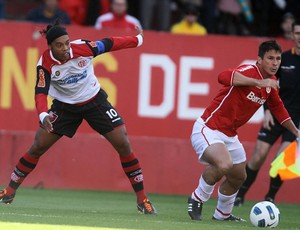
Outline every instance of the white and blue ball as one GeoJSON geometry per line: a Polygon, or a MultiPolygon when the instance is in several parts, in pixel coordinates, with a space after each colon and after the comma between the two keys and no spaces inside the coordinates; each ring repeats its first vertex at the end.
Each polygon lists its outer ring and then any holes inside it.
{"type": "Polygon", "coordinates": [[[253,225],[257,227],[273,228],[277,226],[279,224],[280,220],[280,212],[276,205],[270,202],[266,201],[262,201],[254,205],[251,210],[250,215],[250,220],[252,224],[253,225]]]}

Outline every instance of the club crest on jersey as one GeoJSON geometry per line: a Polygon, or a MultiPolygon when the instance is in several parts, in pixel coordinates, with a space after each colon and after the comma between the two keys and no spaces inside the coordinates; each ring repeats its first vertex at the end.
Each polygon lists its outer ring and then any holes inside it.
{"type": "Polygon", "coordinates": [[[87,65],[87,61],[84,59],[83,59],[78,62],[78,66],[82,68],[83,67],[87,65]]]}
{"type": "Polygon", "coordinates": [[[266,87],[266,92],[269,94],[271,91],[271,87],[266,87]]]}
{"type": "Polygon", "coordinates": [[[60,71],[56,71],[55,74],[57,76],[61,75],[60,74],[60,71]]]}

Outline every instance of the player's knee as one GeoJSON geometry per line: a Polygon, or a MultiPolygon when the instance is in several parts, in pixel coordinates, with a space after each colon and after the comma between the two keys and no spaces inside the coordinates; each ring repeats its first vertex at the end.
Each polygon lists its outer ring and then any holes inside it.
{"type": "Polygon", "coordinates": [[[238,175],[237,176],[236,178],[237,184],[241,185],[246,181],[247,177],[247,176],[246,172],[242,172],[238,175]]]}
{"type": "Polygon", "coordinates": [[[219,161],[216,166],[217,166],[218,169],[222,175],[228,174],[231,169],[232,169],[233,165],[231,161],[219,161]]]}

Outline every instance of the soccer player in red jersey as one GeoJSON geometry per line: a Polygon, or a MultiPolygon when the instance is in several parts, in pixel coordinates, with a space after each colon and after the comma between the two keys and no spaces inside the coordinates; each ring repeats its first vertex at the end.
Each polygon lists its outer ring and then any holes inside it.
{"type": "Polygon", "coordinates": [[[37,64],[37,79],[35,89],[35,97],[36,107],[40,120],[40,126],[37,130],[33,145],[24,154],[16,165],[11,177],[9,184],[4,190],[0,191],[0,203],[11,203],[15,196],[16,191],[23,181],[32,171],[36,166],[41,156],[57,141],[63,136],[73,137],[73,136],[84,118],[92,128],[107,139],[119,154],[122,167],[130,182],[137,196],[137,207],[139,211],[145,214],[155,214],[156,210],[148,199],[144,190],[143,177],[141,166],[130,145],[124,123],[121,117],[113,106],[108,102],[106,92],[102,89],[94,73],[93,64],[93,58],[104,53],[127,48],[132,48],[140,46],[143,42],[143,32],[141,28],[137,27],[138,36],[111,37],[95,41],[80,40],[70,41],[69,35],[65,28],[56,23],[53,25],[49,25],[42,32],[46,37],[48,45],[48,49],[44,51],[37,64]],[[48,110],[47,101],[48,94],[54,99],[52,106],[48,110]]]}
{"type": "Polygon", "coordinates": [[[281,125],[286,128],[295,135],[298,135],[299,131],[293,123],[278,94],[278,83],[275,76],[281,62],[281,55],[282,51],[279,45],[274,41],[267,41],[260,44],[258,54],[257,63],[254,65],[242,65],[234,69],[229,69],[219,74],[218,79],[219,83],[223,85],[216,97],[212,100],[211,104],[207,107],[202,116],[198,118],[194,125],[191,137],[191,141],[194,148],[199,157],[199,161],[208,164],[200,177],[198,186],[192,193],[188,200],[188,213],[192,220],[202,220],[202,204],[209,199],[217,182],[224,178],[218,189],[218,201],[217,206],[212,217],[214,220],[241,221],[246,221],[243,219],[232,215],[232,211],[236,195],[240,187],[246,179],[246,156],[245,151],[238,138],[237,129],[246,123],[261,106],[266,102],[269,108],[281,125]]]}
{"type": "MultiPolygon", "coordinates": [[[[242,206],[247,192],[255,181],[260,169],[269,153],[274,143],[281,137],[281,142],[276,154],[279,154],[291,144],[296,138],[296,136],[288,130],[281,126],[266,106],[264,106],[265,112],[264,120],[261,128],[258,134],[255,147],[253,153],[246,166],[247,178],[241,187],[237,195],[235,202],[235,206],[242,206]]],[[[291,36],[294,44],[292,48],[282,53],[282,60],[281,65],[276,75],[279,81],[280,91],[279,89],[279,94],[294,123],[298,125],[300,121],[300,44],[300,20],[298,19],[292,23],[292,29],[291,36]]],[[[270,177],[269,191],[267,193],[264,198],[267,201],[274,202],[275,196],[279,190],[283,183],[283,182],[278,174],[275,178],[270,177]]]]}
{"type": "Polygon", "coordinates": [[[133,30],[135,30],[136,25],[137,26],[141,28],[141,24],[138,19],[133,16],[129,15],[127,12],[128,5],[127,0],[112,0],[111,3],[111,12],[106,13],[99,16],[96,21],[95,24],[95,28],[101,30],[99,29],[111,28],[115,28],[124,29],[128,31],[133,30]]]}

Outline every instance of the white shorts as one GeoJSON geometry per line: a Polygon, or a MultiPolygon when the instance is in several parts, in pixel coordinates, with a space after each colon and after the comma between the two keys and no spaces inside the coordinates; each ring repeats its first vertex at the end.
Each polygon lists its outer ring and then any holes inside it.
{"type": "Polygon", "coordinates": [[[191,137],[191,141],[192,145],[199,157],[198,156],[199,161],[205,163],[201,158],[203,154],[207,147],[213,144],[218,143],[224,143],[227,148],[231,156],[233,164],[238,164],[243,162],[246,161],[246,154],[242,144],[240,142],[237,135],[233,137],[229,137],[223,133],[217,130],[213,130],[206,126],[204,122],[201,118],[198,118],[194,124],[191,137]]]}

